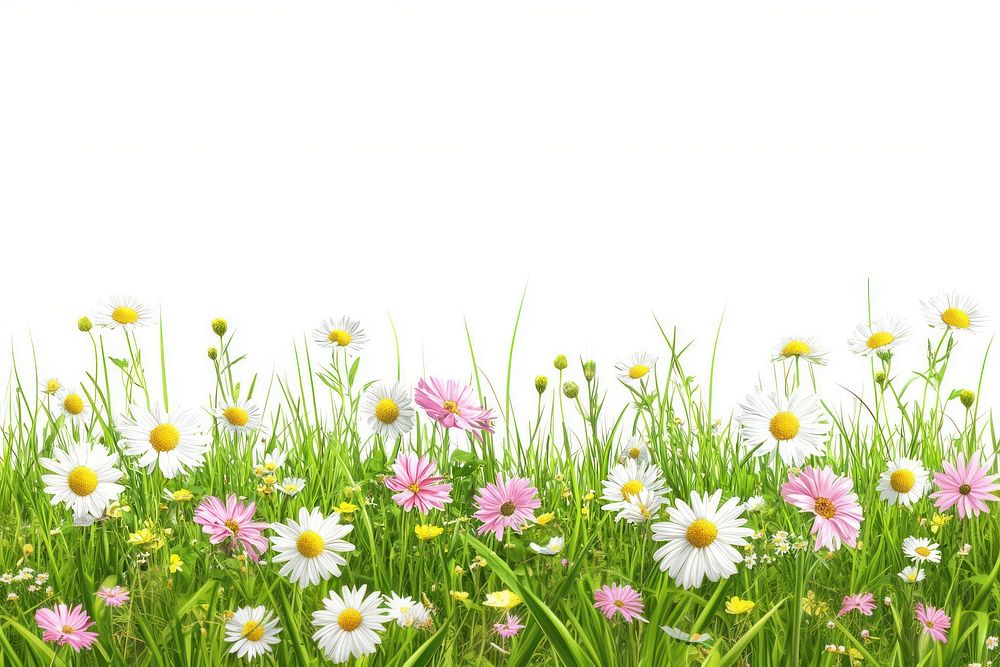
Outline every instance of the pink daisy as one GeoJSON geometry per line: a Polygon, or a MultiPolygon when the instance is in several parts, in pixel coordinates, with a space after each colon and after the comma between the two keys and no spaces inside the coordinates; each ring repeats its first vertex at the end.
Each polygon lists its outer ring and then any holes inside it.
{"type": "Polygon", "coordinates": [[[83,609],[81,605],[77,605],[71,609],[65,604],[57,604],[54,608],[50,609],[43,608],[36,611],[35,618],[37,625],[44,631],[42,637],[44,641],[56,642],[60,646],[69,645],[77,652],[84,648],[89,649],[98,638],[98,633],[87,631],[94,623],[83,609]]]}
{"type": "Polygon", "coordinates": [[[788,481],[782,487],[782,495],[785,501],[805,512],[812,512],[816,516],[810,533],[816,535],[815,551],[825,546],[832,551],[839,550],[842,541],[853,548],[856,544],[863,516],[857,495],[852,492],[851,478],[835,476],[831,468],[815,469],[808,465],[799,476],[789,475],[788,481]]]}
{"type": "Polygon", "coordinates": [[[519,616],[507,613],[504,622],[494,624],[494,631],[500,636],[505,639],[513,637],[519,633],[525,626],[521,624],[521,620],[519,616]]]}
{"type": "Polygon", "coordinates": [[[623,585],[613,584],[609,586],[605,584],[601,588],[594,591],[595,606],[607,619],[611,619],[619,612],[627,622],[631,623],[633,618],[645,622],[649,622],[642,615],[644,608],[640,594],[629,585],[623,585]]]}
{"type": "Polygon", "coordinates": [[[951,623],[951,619],[940,609],[930,606],[925,607],[922,603],[918,603],[915,608],[915,614],[917,619],[923,627],[924,632],[928,635],[935,641],[947,643],[947,632],[951,623]]]}
{"type": "Polygon", "coordinates": [[[943,462],[944,472],[935,473],[934,481],[940,490],[930,495],[935,501],[935,507],[941,510],[946,510],[957,505],[957,513],[960,519],[970,516],[976,516],[981,512],[990,512],[986,502],[999,500],[992,492],[1000,489],[1000,485],[994,484],[999,475],[988,475],[986,467],[981,467],[975,459],[971,459],[966,463],[964,457],[959,456],[956,466],[948,462],[943,462]]]}
{"type": "Polygon", "coordinates": [[[506,482],[499,473],[494,484],[489,482],[474,499],[480,510],[473,515],[484,523],[476,530],[479,535],[493,531],[497,540],[502,540],[505,528],[509,528],[520,534],[521,528],[533,515],[533,510],[541,506],[540,500],[536,498],[537,490],[527,478],[513,478],[506,482]]]}
{"type": "Polygon", "coordinates": [[[444,505],[451,502],[450,492],[452,488],[451,483],[440,483],[443,477],[437,474],[436,466],[429,458],[412,455],[400,455],[394,464],[395,476],[386,478],[384,483],[389,489],[399,492],[393,495],[394,501],[408,512],[415,506],[421,514],[427,514],[431,509],[444,510],[444,505]]]}
{"type": "Polygon", "coordinates": [[[415,401],[431,418],[446,428],[457,428],[476,433],[482,429],[493,434],[492,421],[495,417],[492,410],[484,409],[474,400],[471,387],[454,380],[444,381],[431,377],[426,381],[420,378],[415,389],[415,401]]]}
{"type": "Polygon", "coordinates": [[[268,527],[268,524],[253,521],[255,510],[255,503],[251,502],[245,505],[234,495],[230,495],[224,505],[218,497],[206,496],[195,510],[194,522],[203,526],[203,532],[209,535],[211,544],[218,544],[231,539],[230,548],[238,545],[243,547],[252,561],[257,562],[260,555],[268,548],[268,541],[262,534],[262,530],[268,527]]]}
{"type": "Polygon", "coordinates": [[[852,611],[856,610],[866,616],[871,616],[876,606],[873,594],[869,593],[847,595],[843,599],[842,607],[836,616],[842,617],[852,611]]]}
{"type": "Polygon", "coordinates": [[[120,586],[115,586],[111,588],[103,587],[98,590],[96,594],[102,599],[105,605],[113,607],[122,607],[130,598],[128,589],[120,586]]]}

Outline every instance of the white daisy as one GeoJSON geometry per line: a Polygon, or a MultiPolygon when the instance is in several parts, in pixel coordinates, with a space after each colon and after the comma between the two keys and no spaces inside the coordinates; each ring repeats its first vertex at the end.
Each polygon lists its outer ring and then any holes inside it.
{"type": "Polygon", "coordinates": [[[961,295],[955,292],[942,292],[926,301],[921,301],[921,305],[928,323],[931,327],[972,333],[976,333],[984,328],[989,321],[980,309],[978,304],[970,298],[961,295]]]}
{"type": "Polygon", "coordinates": [[[338,319],[326,319],[314,333],[314,340],[322,346],[338,350],[342,349],[355,354],[363,347],[367,340],[367,335],[361,327],[359,322],[345,316],[338,319]]]}
{"type": "Polygon", "coordinates": [[[50,396],[55,396],[63,386],[59,379],[55,377],[51,377],[43,381],[39,382],[39,388],[41,392],[50,396]]]}
{"type": "Polygon", "coordinates": [[[623,463],[630,459],[634,460],[640,463],[647,463],[651,460],[648,446],[640,437],[634,437],[629,439],[626,445],[623,449],[619,457],[618,462],[623,463]]]}
{"type": "Polygon", "coordinates": [[[346,559],[340,553],[353,551],[356,546],[343,539],[353,528],[352,524],[341,525],[339,514],[333,513],[325,518],[317,507],[310,511],[305,508],[300,508],[297,522],[289,518],[286,524],[274,523],[270,525],[276,535],[271,536],[272,548],[279,554],[273,558],[273,562],[284,563],[279,572],[302,588],[319,583],[333,576],[340,576],[342,566],[346,564],[346,559]]]}
{"type": "Polygon", "coordinates": [[[534,552],[541,555],[556,555],[560,553],[565,545],[565,541],[563,537],[552,537],[543,547],[532,541],[529,545],[534,552]]]}
{"type": "Polygon", "coordinates": [[[254,455],[254,469],[260,472],[273,472],[285,464],[290,453],[285,449],[278,448],[267,452],[263,443],[259,443],[255,446],[254,455]]]}
{"type": "Polygon", "coordinates": [[[204,436],[200,432],[196,413],[190,410],[168,413],[155,404],[150,412],[136,406],[132,407],[133,417],[122,417],[119,429],[126,443],[125,454],[137,456],[139,465],[151,472],[158,466],[165,478],[170,479],[190,470],[194,470],[201,466],[208,446],[204,436]]]}
{"type": "Polygon", "coordinates": [[[669,510],[669,521],[652,524],[653,540],[667,543],[654,553],[654,559],[659,561],[659,567],[685,589],[700,586],[705,578],[714,582],[737,573],[735,564],[743,560],[743,555],[737,548],[747,546],[746,538],[753,534],[753,529],[746,527],[740,498],[733,497],[719,507],[722,491],[718,490],[711,495],[691,492],[691,505],[677,498],[669,510]]]}
{"type": "Polygon", "coordinates": [[[369,388],[365,393],[362,414],[366,416],[369,424],[378,435],[387,440],[394,439],[407,433],[413,428],[415,412],[410,394],[407,388],[399,383],[390,384],[384,383],[379,383],[369,388]]]}
{"type": "Polygon", "coordinates": [[[893,317],[883,317],[870,324],[859,324],[848,341],[849,348],[856,354],[867,356],[892,350],[902,341],[908,337],[909,333],[908,329],[902,321],[893,317]]]}
{"type": "Polygon", "coordinates": [[[117,455],[109,452],[101,445],[83,441],[69,445],[68,450],[56,449],[53,453],[55,458],[39,458],[40,465],[54,474],[42,476],[46,493],[52,495],[51,504],[56,505],[63,501],[73,511],[74,517],[82,520],[99,518],[103,515],[109,503],[117,500],[124,488],[118,481],[124,474],[114,466],[118,463],[117,455]]]}
{"type": "Polygon", "coordinates": [[[779,342],[774,351],[774,361],[803,359],[813,364],[822,365],[826,363],[825,356],[825,350],[811,337],[786,337],[779,342]]]}
{"type": "Polygon", "coordinates": [[[756,495],[748,498],[744,503],[744,509],[748,512],[761,512],[766,506],[766,501],[764,497],[760,495],[756,495]]]}
{"type": "Polygon", "coordinates": [[[423,626],[429,617],[429,613],[423,603],[415,602],[410,596],[402,597],[392,593],[384,598],[388,608],[387,612],[390,618],[396,621],[397,625],[406,628],[423,626]]]}
{"type": "Polygon", "coordinates": [[[279,492],[290,497],[293,497],[299,493],[305,487],[306,481],[305,479],[296,477],[289,477],[283,479],[276,487],[279,492]]]}
{"type": "Polygon", "coordinates": [[[668,492],[665,487],[660,470],[655,466],[628,459],[625,463],[616,465],[610,470],[608,479],[602,482],[603,490],[602,499],[610,501],[602,509],[613,511],[619,510],[627,499],[638,494],[645,489],[654,495],[663,495],[668,492]]]}
{"type": "Polygon", "coordinates": [[[90,406],[85,395],[80,391],[74,388],[63,386],[55,394],[61,414],[65,416],[66,420],[79,424],[85,423],[89,417],[90,413],[90,406]]]}
{"type": "Polygon", "coordinates": [[[911,566],[907,566],[902,571],[896,574],[905,582],[910,583],[916,583],[925,580],[925,571],[919,567],[911,566]]]}
{"type": "Polygon", "coordinates": [[[261,425],[261,410],[254,404],[243,401],[221,404],[216,411],[215,415],[220,429],[227,433],[236,433],[247,434],[259,429],[261,425]]]}
{"type": "Polygon", "coordinates": [[[902,546],[903,553],[914,562],[920,563],[925,562],[940,563],[941,559],[941,554],[938,543],[933,543],[927,538],[920,538],[911,536],[904,539],[902,546]]]}
{"type": "Polygon", "coordinates": [[[618,362],[615,367],[618,374],[619,379],[627,383],[634,384],[638,383],[650,373],[653,369],[657,360],[657,358],[646,352],[641,352],[633,354],[624,360],[618,362]]]}
{"type": "Polygon", "coordinates": [[[877,487],[882,499],[891,504],[897,504],[909,507],[920,500],[927,489],[929,476],[927,471],[919,461],[907,458],[898,458],[890,463],[887,470],[881,474],[877,487]]]}
{"type": "Polygon", "coordinates": [[[278,635],[282,630],[279,626],[279,620],[263,606],[256,607],[241,607],[235,611],[232,618],[226,623],[225,633],[225,640],[233,644],[228,653],[236,653],[238,658],[245,658],[252,660],[260,656],[271,652],[272,646],[280,642],[278,635]]]}
{"type": "Polygon", "coordinates": [[[128,296],[115,296],[108,302],[104,304],[96,318],[97,324],[106,328],[122,328],[127,330],[144,326],[152,322],[152,311],[145,307],[135,298],[128,296]]]}
{"type": "Polygon", "coordinates": [[[391,619],[382,603],[382,596],[377,590],[365,597],[367,586],[363,585],[359,588],[342,587],[340,595],[331,590],[323,601],[323,609],[313,613],[313,622],[319,629],[312,635],[326,658],[335,663],[347,662],[352,656],[356,658],[374,653],[381,640],[379,633],[384,632],[384,627],[391,619]]]}
{"type": "Polygon", "coordinates": [[[822,454],[829,430],[821,421],[821,408],[818,396],[797,390],[787,397],[773,392],[766,394],[758,387],[740,406],[742,410],[740,418],[742,438],[746,449],[758,457],[768,455],[776,450],[785,465],[801,466],[809,456],[822,454]]]}
{"type": "Polygon", "coordinates": [[[640,524],[648,521],[658,514],[664,503],[664,497],[647,489],[643,489],[637,494],[630,496],[619,505],[618,512],[615,521],[624,520],[632,524],[640,524]]]}

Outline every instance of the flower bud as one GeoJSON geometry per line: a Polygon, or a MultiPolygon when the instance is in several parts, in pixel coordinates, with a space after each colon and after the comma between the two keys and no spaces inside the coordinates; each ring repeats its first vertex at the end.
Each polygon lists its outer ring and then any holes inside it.
{"type": "Polygon", "coordinates": [[[578,396],[579,392],[579,386],[574,382],[566,382],[563,386],[563,392],[566,397],[570,399],[574,399],[578,396]]]}
{"type": "Polygon", "coordinates": [[[545,375],[540,375],[535,377],[534,384],[535,388],[538,394],[540,395],[544,393],[548,385],[548,379],[545,375]]]}
{"type": "Polygon", "coordinates": [[[596,375],[596,362],[592,360],[589,360],[583,363],[583,370],[584,376],[587,382],[591,382],[596,375]]]}
{"type": "Polygon", "coordinates": [[[220,337],[224,335],[228,329],[228,325],[226,320],[222,318],[217,318],[212,320],[211,327],[213,332],[220,337]]]}
{"type": "Polygon", "coordinates": [[[959,394],[959,398],[962,405],[968,409],[971,409],[974,404],[976,399],[976,395],[974,391],[967,389],[963,389],[959,394]]]}
{"type": "Polygon", "coordinates": [[[86,333],[92,329],[93,325],[91,321],[87,316],[84,316],[79,319],[77,324],[79,331],[86,333]]]}
{"type": "Polygon", "coordinates": [[[875,382],[880,386],[884,386],[886,381],[886,373],[881,370],[875,372],[875,382]]]}
{"type": "Polygon", "coordinates": [[[213,347],[209,347],[207,351],[208,358],[215,361],[218,357],[218,352],[217,348],[213,347]]]}
{"type": "Polygon", "coordinates": [[[568,366],[568,361],[566,356],[562,354],[556,356],[553,362],[554,367],[558,370],[565,370],[568,366]]]}

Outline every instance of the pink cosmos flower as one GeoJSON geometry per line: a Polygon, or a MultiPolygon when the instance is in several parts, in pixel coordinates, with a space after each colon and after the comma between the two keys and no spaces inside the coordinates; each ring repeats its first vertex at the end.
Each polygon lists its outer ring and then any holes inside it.
{"type": "Polygon", "coordinates": [[[852,492],[851,478],[835,476],[831,468],[815,469],[808,465],[799,476],[789,475],[788,481],[782,487],[782,495],[785,501],[805,512],[812,512],[816,516],[810,533],[816,535],[815,551],[825,546],[832,551],[839,550],[842,541],[852,547],[856,546],[863,514],[856,494],[852,492]]]}
{"type": "Polygon", "coordinates": [[[594,591],[595,606],[607,619],[611,619],[619,612],[627,622],[631,623],[633,618],[643,622],[648,622],[642,615],[644,608],[640,594],[629,585],[623,585],[613,584],[609,586],[605,584],[601,588],[594,591]]]}
{"type": "Polygon", "coordinates": [[[852,611],[856,610],[866,616],[871,616],[876,606],[873,594],[869,593],[847,595],[843,599],[842,607],[836,616],[842,617],[852,611]]]}
{"type": "Polygon", "coordinates": [[[38,627],[44,631],[42,637],[44,641],[56,642],[60,646],[69,645],[77,652],[84,648],[89,649],[98,638],[98,633],[87,631],[94,623],[83,609],[81,605],[77,605],[71,609],[65,604],[57,604],[54,608],[50,609],[43,608],[36,611],[35,618],[38,627]]]}
{"type": "Polygon", "coordinates": [[[415,401],[431,418],[446,428],[458,428],[478,434],[481,429],[493,434],[492,420],[496,418],[491,410],[484,409],[473,399],[472,388],[455,380],[443,381],[432,377],[427,380],[419,379],[415,391],[415,401]]]}
{"type": "Polygon", "coordinates": [[[992,492],[1000,489],[1000,485],[994,484],[999,475],[988,475],[986,467],[981,467],[974,457],[966,462],[963,456],[959,456],[956,466],[949,462],[943,462],[944,472],[935,473],[934,481],[940,490],[930,495],[935,501],[935,507],[941,510],[946,510],[957,505],[957,513],[960,519],[970,516],[976,516],[981,512],[990,512],[986,502],[999,500],[992,492]]]}
{"type": "Polygon", "coordinates": [[[917,619],[923,627],[924,632],[937,642],[947,643],[947,632],[951,623],[951,619],[940,609],[930,606],[925,607],[922,603],[918,603],[915,608],[915,615],[917,619]]]}
{"type": "Polygon", "coordinates": [[[536,497],[537,489],[531,485],[530,480],[522,478],[513,478],[507,481],[498,473],[495,484],[489,482],[474,499],[479,509],[474,516],[484,523],[476,530],[479,535],[493,531],[497,540],[502,540],[505,528],[509,528],[520,534],[521,528],[533,515],[533,510],[541,506],[540,500],[536,497]]]}
{"type": "Polygon", "coordinates": [[[504,622],[494,624],[494,631],[502,638],[507,639],[517,635],[525,626],[521,624],[521,620],[518,615],[514,615],[508,612],[504,622]]]}
{"type": "Polygon", "coordinates": [[[96,594],[102,599],[105,605],[113,607],[122,607],[130,598],[128,589],[120,586],[115,586],[111,588],[103,587],[98,590],[96,594]]]}
{"type": "Polygon", "coordinates": [[[393,466],[395,476],[386,478],[384,483],[389,489],[399,492],[393,495],[393,500],[407,512],[415,506],[421,514],[427,514],[431,509],[444,510],[444,505],[451,502],[450,492],[452,488],[451,483],[440,483],[443,477],[437,474],[436,466],[429,458],[412,455],[400,455],[393,466]]]}
{"type": "Polygon", "coordinates": [[[230,539],[230,547],[242,546],[252,561],[257,562],[260,556],[268,547],[268,541],[262,534],[262,530],[268,527],[268,524],[254,521],[255,503],[251,502],[245,505],[234,495],[230,495],[224,505],[218,497],[206,496],[195,510],[194,522],[203,526],[203,532],[209,535],[211,544],[218,544],[230,539]]]}

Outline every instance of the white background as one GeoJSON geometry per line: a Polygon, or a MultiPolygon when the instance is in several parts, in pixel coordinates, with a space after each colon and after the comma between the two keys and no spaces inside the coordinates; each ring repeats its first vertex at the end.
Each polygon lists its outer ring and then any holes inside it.
{"type": "MultiPolygon", "coordinates": [[[[555,2],[542,0],[491,2],[3,2],[0,8],[0,340],[28,365],[33,337],[42,374],[77,383],[89,362],[89,343],[74,324],[114,293],[132,294],[163,313],[172,401],[202,406],[210,389],[210,318],[226,316],[255,371],[284,373],[292,359],[291,344],[327,316],[349,314],[362,320],[372,339],[366,353],[365,377],[389,376],[393,358],[388,313],[399,328],[406,381],[424,370],[444,376],[470,373],[462,316],[468,319],[482,367],[500,389],[520,290],[529,285],[513,372],[522,413],[530,411],[533,376],[548,372],[555,353],[596,358],[610,387],[613,361],[634,350],[664,351],[651,314],[694,341],[687,368],[704,380],[718,318],[726,312],[717,365],[717,412],[727,412],[767,369],[770,350],[783,335],[817,335],[832,353],[821,387],[829,402],[850,404],[840,384],[859,386],[868,364],[847,353],[845,339],[866,314],[866,287],[870,279],[875,310],[907,317],[915,333],[897,366],[917,366],[925,337],[918,301],[944,287],[974,294],[996,322],[1000,311],[996,262],[1000,205],[1000,10],[996,2],[555,2]]],[[[989,334],[963,341],[952,384],[973,385],[989,334]]],[[[146,329],[147,355],[155,355],[155,329],[146,329]]],[[[10,355],[3,352],[0,370],[9,377],[10,355]]],[[[120,355],[119,335],[108,346],[120,355]]]]}

